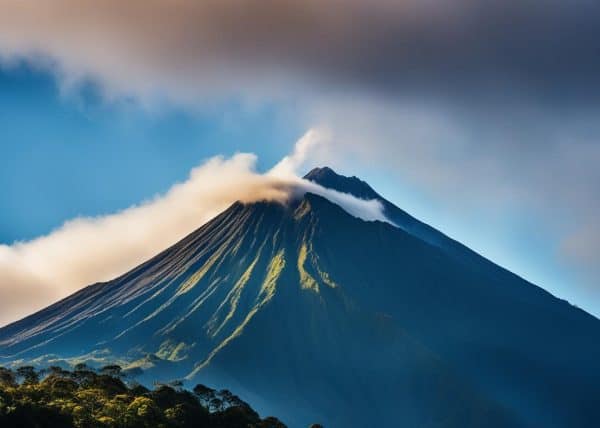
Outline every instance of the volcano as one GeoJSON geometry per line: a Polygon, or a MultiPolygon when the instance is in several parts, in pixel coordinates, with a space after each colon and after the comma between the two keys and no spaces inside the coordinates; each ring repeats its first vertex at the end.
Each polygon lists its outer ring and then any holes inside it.
{"type": "Polygon", "coordinates": [[[380,202],[390,223],[360,220],[325,198],[309,193],[288,204],[274,202],[236,203],[179,242],[133,270],[109,282],[93,284],[43,310],[0,329],[0,362],[4,364],[111,363],[117,362],[146,382],[177,379],[233,390],[260,411],[277,415],[294,428],[317,422],[329,427],[600,427],[600,320],[504,269],[399,209],[358,178],[341,176],[329,168],[317,168],[304,177],[327,188],[380,202]]]}

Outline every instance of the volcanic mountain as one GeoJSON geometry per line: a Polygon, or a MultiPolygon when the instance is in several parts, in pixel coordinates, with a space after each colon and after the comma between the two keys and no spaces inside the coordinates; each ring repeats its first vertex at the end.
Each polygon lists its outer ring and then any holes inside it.
{"type": "Polygon", "coordinates": [[[330,427],[600,427],[600,320],[500,267],[390,204],[359,178],[341,176],[328,168],[319,168],[304,177],[323,186],[361,198],[379,200],[390,223],[360,220],[323,197],[309,193],[285,205],[275,202],[235,203],[221,214],[154,258],[111,282],[94,284],[39,312],[0,329],[0,362],[4,364],[75,362],[117,362],[140,374],[141,381],[178,379],[232,389],[259,410],[277,415],[295,428],[318,422],[330,427]]]}

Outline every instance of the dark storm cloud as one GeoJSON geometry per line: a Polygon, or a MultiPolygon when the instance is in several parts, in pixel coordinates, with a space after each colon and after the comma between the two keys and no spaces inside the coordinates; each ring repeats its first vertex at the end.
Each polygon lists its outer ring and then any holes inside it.
{"type": "Polygon", "coordinates": [[[502,2],[486,0],[427,1],[289,0],[226,0],[130,1],[52,0],[45,2],[3,0],[0,4],[0,53],[7,59],[22,58],[36,59],[54,68],[67,85],[89,77],[101,84],[109,95],[161,95],[186,101],[196,95],[227,89],[232,93],[251,91],[248,85],[257,85],[259,91],[292,83],[343,83],[389,90],[427,86],[432,90],[506,85],[573,96],[596,91],[599,75],[600,5],[596,2],[579,0],[568,2],[535,0],[502,2]]]}

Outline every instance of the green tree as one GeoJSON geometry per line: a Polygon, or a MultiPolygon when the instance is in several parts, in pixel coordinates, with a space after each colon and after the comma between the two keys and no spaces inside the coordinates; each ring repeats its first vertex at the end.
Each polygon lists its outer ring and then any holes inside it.
{"type": "Polygon", "coordinates": [[[11,369],[3,367],[0,367],[0,386],[5,387],[15,387],[17,386],[16,375],[11,369]]]}
{"type": "Polygon", "coordinates": [[[122,370],[121,366],[117,365],[106,365],[101,368],[100,371],[101,374],[118,378],[122,376],[122,370]]]}
{"type": "Polygon", "coordinates": [[[223,406],[223,402],[220,398],[215,396],[215,397],[210,400],[209,406],[209,410],[213,411],[214,412],[219,412],[223,411],[224,407],[223,406]]]}
{"type": "Polygon", "coordinates": [[[24,384],[31,385],[39,383],[39,376],[37,372],[33,366],[22,366],[16,369],[17,377],[21,379],[24,384]]]}
{"type": "Polygon", "coordinates": [[[54,374],[50,374],[42,383],[43,387],[48,391],[51,397],[56,398],[66,398],[71,396],[76,391],[78,387],[77,383],[73,380],[69,378],[54,374]]]}
{"type": "Polygon", "coordinates": [[[215,390],[201,384],[199,384],[194,387],[193,391],[199,399],[203,406],[210,410],[210,404],[211,400],[215,398],[215,390]]]}
{"type": "Polygon", "coordinates": [[[127,408],[127,425],[137,427],[155,427],[157,423],[162,419],[162,413],[154,401],[147,397],[136,397],[127,408]]]}

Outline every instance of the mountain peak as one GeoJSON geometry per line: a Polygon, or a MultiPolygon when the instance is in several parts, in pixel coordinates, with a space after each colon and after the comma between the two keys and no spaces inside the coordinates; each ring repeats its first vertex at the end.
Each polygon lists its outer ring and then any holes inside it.
{"type": "Polygon", "coordinates": [[[380,198],[380,195],[367,183],[355,176],[350,177],[338,174],[330,167],[325,166],[315,168],[305,175],[304,179],[312,181],[324,187],[342,192],[351,194],[362,199],[371,199],[380,198]]]}
{"type": "Polygon", "coordinates": [[[319,177],[325,175],[338,175],[333,169],[327,166],[323,166],[325,167],[315,167],[304,176],[305,179],[311,179],[319,177]]]}

